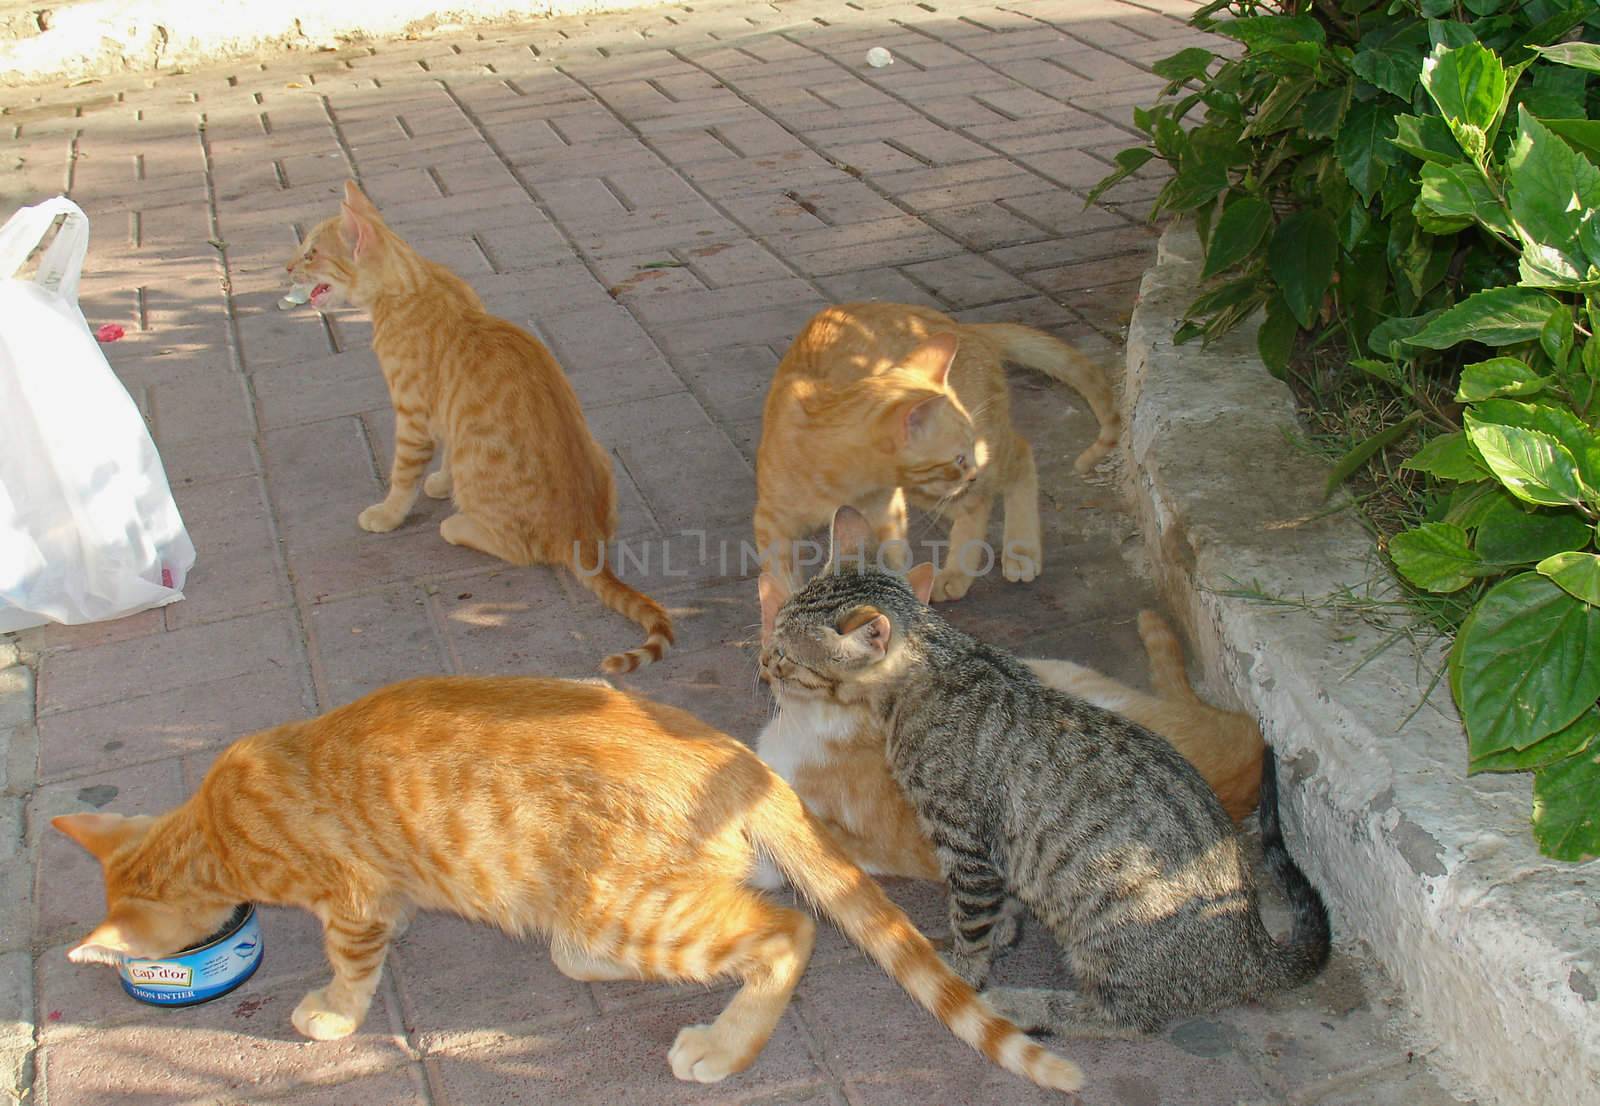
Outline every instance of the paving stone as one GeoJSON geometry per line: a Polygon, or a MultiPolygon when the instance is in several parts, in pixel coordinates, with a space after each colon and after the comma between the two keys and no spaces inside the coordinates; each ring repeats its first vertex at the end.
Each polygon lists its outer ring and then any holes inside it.
{"type": "Polygon", "coordinates": [[[32,975],[31,954],[24,949],[0,953],[0,1091],[8,1094],[16,1101],[23,1101],[27,1093],[28,1074],[33,1046],[32,1032],[35,1022],[32,999],[32,975]]]}
{"type": "Polygon", "coordinates": [[[789,192],[788,196],[805,210],[832,226],[900,217],[904,212],[900,206],[879,194],[877,190],[857,179],[830,184],[823,184],[789,192]]]}
{"type": "Polygon", "coordinates": [[[170,486],[174,489],[258,474],[260,466],[252,432],[245,434],[203,435],[160,446],[161,459],[170,486]]]}
{"type": "Polygon", "coordinates": [[[33,1000],[32,971],[32,958],[27,949],[0,953],[0,1048],[10,1048],[30,1038],[35,1020],[33,1000]]]}
{"type": "Polygon", "coordinates": [[[810,1090],[823,1079],[810,1058],[803,1033],[791,1009],[750,1069],[713,1086],[680,1082],[672,1077],[665,1055],[682,1027],[709,1022],[719,1011],[723,996],[701,995],[602,1016],[586,1023],[554,1027],[536,1035],[486,1048],[435,1055],[430,1061],[449,1100],[487,1106],[527,1102],[531,1099],[603,1102],[647,1102],[664,1106],[685,1103],[731,1106],[755,1098],[771,1101],[774,1095],[810,1090]]]}
{"type": "Polygon", "coordinates": [[[817,278],[817,284],[833,302],[841,303],[859,300],[876,300],[920,304],[943,310],[946,305],[899,269],[884,268],[842,273],[817,278]]]}
{"type": "MultiPolygon", "coordinates": [[[[1308,985],[1198,1022],[1228,1035],[1242,1055],[1253,1064],[1268,1089],[1292,1103],[1382,1101],[1378,1090],[1370,1098],[1348,1097],[1350,1091],[1386,1071],[1413,1066],[1414,1054],[1394,1032],[1398,1012],[1391,987],[1349,959],[1338,955],[1323,974],[1308,985]]],[[[1184,1047],[1180,1026],[1168,1034],[1184,1047]]]]}
{"type": "Polygon", "coordinates": [[[163,608],[156,608],[106,622],[67,625],[51,623],[17,632],[17,641],[28,649],[41,652],[65,649],[80,649],[147,636],[165,631],[165,613],[163,608]]]}
{"type": "Polygon", "coordinates": [[[438,526],[452,509],[447,503],[420,495],[412,514],[398,529],[381,535],[362,531],[355,521],[360,511],[381,499],[384,489],[373,470],[375,452],[387,474],[392,454],[393,417],[388,411],[376,413],[369,440],[367,425],[356,419],[330,420],[272,432],[263,436],[263,453],[268,465],[268,485],[298,592],[310,600],[355,591],[396,580],[476,570],[491,562],[484,553],[447,544],[438,534],[438,526]]]}
{"type": "Polygon", "coordinates": [[[653,517],[667,530],[706,528],[747,521],[753,509],[753,475],[701,406],[686,394],[602,408],[591,413],[591,424],[598,439],[610,443],[649,505],[653,517]]]}
{"type": "Polygon", "coordinates": [[[980,257],[964,256],[904,266],[903,271],[952,308],[964,308],[1025,297],[1032,291],[1031,287],[980,257]]]}
{"type": "Polygon", "coordinates": [[[290,616],[282,612],[269,612],[165,633],[157,650],[150,649],[141,641],[124,641],[93,648],[48,654],[41,660],[39,712],[41,718],[54,712],[113,702],[136,695],[148,695],[240,676],[266,666],[291,667],[302,664],[300,649],[290,616]]]}
{"type": "Polygon", "coordinates": [[[100,705],[46,715],[40,722],[40,772],[46,780],[103,772],[223,745],[247,734],[307,714],[313,706],[308,678],[297,666],[265,665],[258,671],[247,671],[218,680],[181,687],[153,695],[125,697],[100,705]]]}
{"type": "Polygon", "coordinates": [[[991,250],[997,247],[1037,241],[1049,233],[1037,224],[1020,216],[998,202],[986,202],[942,208],[926,213],[927,221],[975,251],[991,250]]]}
{"type": "Polygon", "coordinates": [[[1475,1106],[1476,1100],[1465,1100],[1443,1088],[1432,1070],[1409,1058],[1373,1073],[1358,1085],[1338,1087],[1314,1099],[1297,1099],[1296,1104],[1313,1101],[1319,1106],[1475,1106]]]}
{"type": "Polygon", "coordinates": [[[0,730],[32,722],[35,711],[35,682],[32,670],[19,663],[14,663],[0,669],[0,730]]]}
{"type": "Polygon", "coordinates": [[[722,287],[781,278],[790,275],[788,267],[770,252],[755,242],[732,241],[687,247],[681,252],[685,261],[710,287],[722,287]]]}
{"type": "Polygon", "coordinates": [[[297,986],[287,986],[237,1002],[233,996],[186,1010],[147,1010],[140,1022],[108,1028],[47,1045],[41,1050],[43,1087],[52,1104],[161,1103],[268,1094],[328,1082],[348,1082],[351,1077],[376,1073],[405,1064],[406,1056],[391,1035],[384,1008],[377,1002],[361,1031],[340,1041],[308,1042],[294,1031],[288,1015],[306,992],[297,986]]]}
{"type": "MultiPolygon", "coordinates": [[[[770,699],[756,675],[754,640],[760,630],[749,614],[750,597],[757,594],[753,578],[738,587],[729,587],[719,600],[730,614],[723,632],[730,640],[707,648],[674,650],[666,663],[648,666],[618,683],[629,690],[688,711],[715,727],[751,745],[771,714],[770,699]]],[[[673,595],[673,602],[704,602],[697,596],[673,595]]],[[[703,607],[693,623],[684,625],[698,630],[704,616],[703,607]]]]}
{"type": "Polygon", "coordinates": [[[741,284],[733,287],[664,294],[643,299],[633,305],[633,313],[643,324],[679,323],[689,320],[714,320],[721,317],[736,316],[770,307],[787,304],[812,295],[808,283],[797,278],[786,276],[776,280],[741,284]]]}
{"type": "MultiPolygon", "coordinates": [[[[918,1009],[908,1019],[897,1007],[911,1000],[875,968],[842,965],[809,973],[799,989],[807,1021],[822,1039],[825,1062],[843,1077],[853,1100],[887,1105],[934,1101],[969,1102],[1048,1103],[1060,1100],[1057,1092],[1044,1091],[992,1065],[918,1009]]],[[[1231,1102],[1264,1098],[1261,1087],[1237,1057],[1193,1057],[1162,1041],[1140,1041],[1047,1040],[1043,1043],[1083,1066],[1088,1084],[1081,1096],[1086,1103],[1169,1102],[1231,1102]]]]}
{"type": "Polygon", "coordinates": [[[425,1053],[455,1049],[591,1018],[598,1010],[588,985],[567,979],[552,964],[546,942],[538,939],[518,940],[494,928],[441,914],[420,915],[391,954],[388,964],[397,981],[405,1030],[415,1047],[425,1053]]]}
{"type": "MultiPolygon", "coordinates": [[[[989,259],[1012,272],[1032,272],[1060,268],[1076,262],[1094,261],[1139,255],[1152,239],[1148,229],[1119,222],[1107,228],[1079,228],[1068,236],[1034,243],[999,248],[988,252],[989,259]]],[[[1057,199],[1055,212],[1039,212],[1044,215],[1061,214],[1066,206],[1057,199]]],[[[1018,207],[1020,201],[1009,201],[1007,206],[1018,207]]],[[[1036,214],[1032,211],[1026,211],[1031,218],[1036,214]]]]}
{"type": "Polygon", "coordinates": [[[389,402],[389,393],[376,357],[369,349],[359,349],[298,363],[275,366],[256,372],[252,379],[256,402],[256,417],[260,426],[265,429],[359,413],[381,407],[389,402]]]}
{"type": "Polygon", "coordinates": [[[609,653],[635,646],[642,637],[637,626],[616,613],[603,610],[597,599],[555,569],[543,567],[506,569],[460,580],[460,591],[443,587],[436,598],[454,672],[487,675],[533,674],[552,676],[585,677],[594,675],[601,659],[609,653]]]}
{"type": "Polygon", "coordinates": [[[868,174],[884,173],[912,169],[923,164],[918,158],[895,147],[887,142],[875,140],[835,144],[830,141],[821,143],[830,155],[851,169],[868,174]]]}
{"type": "Polygon", "coordinates": [[[726,424],[760,416],[779,356],[767,345],[725,348],[724,350],[674,357],[674,368],[708,412],[720,423],[726,424]]]}
{"type": "Polygon", "coordinates": [[[386,1106],[423,1106],[430,1102],[425,1076],[420,1066],[415,1064],[342,1083],[264,1098],[253,1094],[248,1098],[226,1096],[215,1100],[224,1106],[247,1103],[268,1102],[282,1106],[350,1106],[354,1104],[382,1104],[386,1106]]]}
{"type": "Polygon", "coordinates": [[[202,551],[184,583],[185,600],[169,607],[168,624],[172,629],[288,605],[290,590],[285,570],[279,558],[275,531],[262,479],[255,475],[178,489],[173,494],[195,547],[202,551]]]}
{"type": "Polygon", "coordinates": [[[443,673],[449,669],[430,615],[427,588],[406,582],[374,593],[312,605],[307,627],[322,709],[332,709],[399,679],[443,673]]]}

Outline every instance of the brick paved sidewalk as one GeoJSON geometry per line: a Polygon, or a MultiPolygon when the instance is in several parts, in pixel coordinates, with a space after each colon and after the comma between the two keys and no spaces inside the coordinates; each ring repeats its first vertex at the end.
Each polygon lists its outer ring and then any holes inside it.
{"type": "MultiPolygon", "coordinates": [[[[69,966],[62,954],[103,909],[96,865],[46,825],[68,810],[159,811],[191,790],[221,745],[246,732],[332,707],[396,678],[434,672],[591,674],[599,657],[640,637],[561,574],[506,567],[437,537],[445,505],[424,499],[407,525],[387,536],[361,533],[354,516],[380,497],[392,433],[386,394],[359,317],[276,310],[286,260],[353,171],[402,234],[470,279],[494,309],[537,330],[556,351],[616,463],[624,535],[650,563],[641,583],[678,617],[680,648],[629,683],[750,739],[768,711],[746,646],[757,616],[754,582],[715,554],[748,536],[760,403],[776,359],[808,315],[829,300],[875,296],[933,304],[965,317],[1042,324],[1115,362],[1120,334],[1154,241],[1141,220],[1161,178],[1140,174],[1087,211],[1081,197],[1131,137],[1127,118],[1161,86],[1148,64],[1194,41],[1183,0],[1047,0],[1001,8],[978,0],[806,2],[669,8],[373,46],[5,97],[0,214],[66,188],[90,214],[95,232],[82,303],[92,325],[119,321],[130,333],[106,352],[149,418],[200,557],[183,603],[109,624],[20,634],[23,665],[0,644],[0,780],[0,1047],[47,1106],[136,1102],[453,1103],[1018,1103],[1054,1101],[968,1053],[827,928],[795,1004],[754,1069],[713,1088],[675,1083],[664,1056],[679,1026],[711,1015],[727,992],[566,981],[541,949],[437,915],[421,918],[396,950],[367,1026],[345,1042],[310,1044],[295,1037],[287,1012],[326,972],[310,916],[267,911],[265,967],[236,995],[189,1012],[148,1011],[123,997],[110,970],[69,966]],[[893,50],[892,67],[867,69],[866,49],[893,50]]],[[[1082,1101],[1096,1104],[1447,1103],[1431,1074],[1390,1032],[1394,997],[1359,958],[1343,954],[1316,987],[1135,1042],[1065,1042],[1092,1082],[1082,1101]]],[[[1132,615],[1155,599],[1128,564],[1140,546],[1110,481],[1084,482],[1069,467],[1095,427],[1079,398],[1041,377],[1015,376],[1018,418],[1040,457],[1048,569],[1030,588],[984,579],[950,616],[987,638],[1144,680],[1132,615]]],[[[1049,948],[1035,934],[1002,965],[1001,980],[1055,979],[1049,948]]],[[[935,889],[901,884],[892,890],[932,933],[945,928],[935,889]]]]}

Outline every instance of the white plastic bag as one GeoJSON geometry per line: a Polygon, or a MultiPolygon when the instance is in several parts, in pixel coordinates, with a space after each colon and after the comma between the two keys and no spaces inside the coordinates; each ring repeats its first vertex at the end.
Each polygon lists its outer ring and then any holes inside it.
{"type": "Polygon", "coordinates": [[[140,412],[108,364],[77,305],[79,279],[89,240],[88,216],[70,200],[60,197],[19,211],[0,228],[0,632],[54,622],[79,623],[112,619],[177,600],[195,553],[170,492],[163,468],[140,412]],[[67,216],[30,281],[14,276],[60,215],[67,216]]]}

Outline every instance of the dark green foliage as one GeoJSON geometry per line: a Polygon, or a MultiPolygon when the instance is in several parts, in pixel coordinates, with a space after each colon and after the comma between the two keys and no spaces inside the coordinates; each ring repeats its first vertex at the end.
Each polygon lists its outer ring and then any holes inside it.
{"type": "Polygon", "coordinates": [[[1546,854],[1571,861],[1600,855],[1600,433],[1600,49],[1600,7],[1591,0],[1220,0],[1201,9],[1194,22],[1245,46],[1236,58],[1192,48],[1156,66],[1172,83],[1157,104],[1134,114],[1149,143],[1117,159],[1129,172],[1158,156],[1175,170],[1152,213],[1191,212],[1202,235],[1207,279],[1177,337],[1212,339],[1265,307],[1258,345],[1269,370],[1284,376],[1295,351],[1337,338],[1352,368],[1411,404],[1409,413],[1353,444],[1335,467],[1330,489],[1381,453],[1411,449],[1402,466],[1425,481],[1422,517],[1386,543],[1397,571],[1420,594],[1481,596],[1458,628],[1448,676],[1467,729],[1468,771],[1535,771],[1534,833],[1546,854]],[[1453,406],[1423,400],[1421,380],[1454,388],[1453,406]]]}

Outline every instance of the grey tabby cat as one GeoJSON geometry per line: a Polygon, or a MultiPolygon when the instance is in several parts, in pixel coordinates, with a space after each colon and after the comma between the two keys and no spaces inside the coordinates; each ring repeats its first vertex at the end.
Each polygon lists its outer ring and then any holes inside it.
{"type": "Polygon", "coordinates": [[[1029,1029],[1112,1036],[1155,1031],[1176,1017],[1209,1012],[1307,981],[1325,967],[1330,951],[1329,921],[1323,902],[1287,852],[1278,822],[1275,770],[1270,749],[1264,764],[1259,811],[1266,861],[1293,905],[1293,932],[1286,944],[1277,943],[1260,920],[1255,884],[1235,828],[1204,779],[1170,744],[1134,723],[1048,687],[1015,658],[954,628],[926,605],[934,566],[920,565],[903,578],[865,563],[870,529],[861,514],[845,506],[834,517],[831,569],[813,579],[781,608],[761,662],[769,678],[782,681],[784,694],[869,705],[885,723],[889,765],[933,844],[950,893],[951,965],[976,987],[986,980],[995,948],[1016,931],[1007,904],[1014,898],[1048,927],[1064,952],[1078,990],[993,989],[990,1000],[1029,1029]]]}

